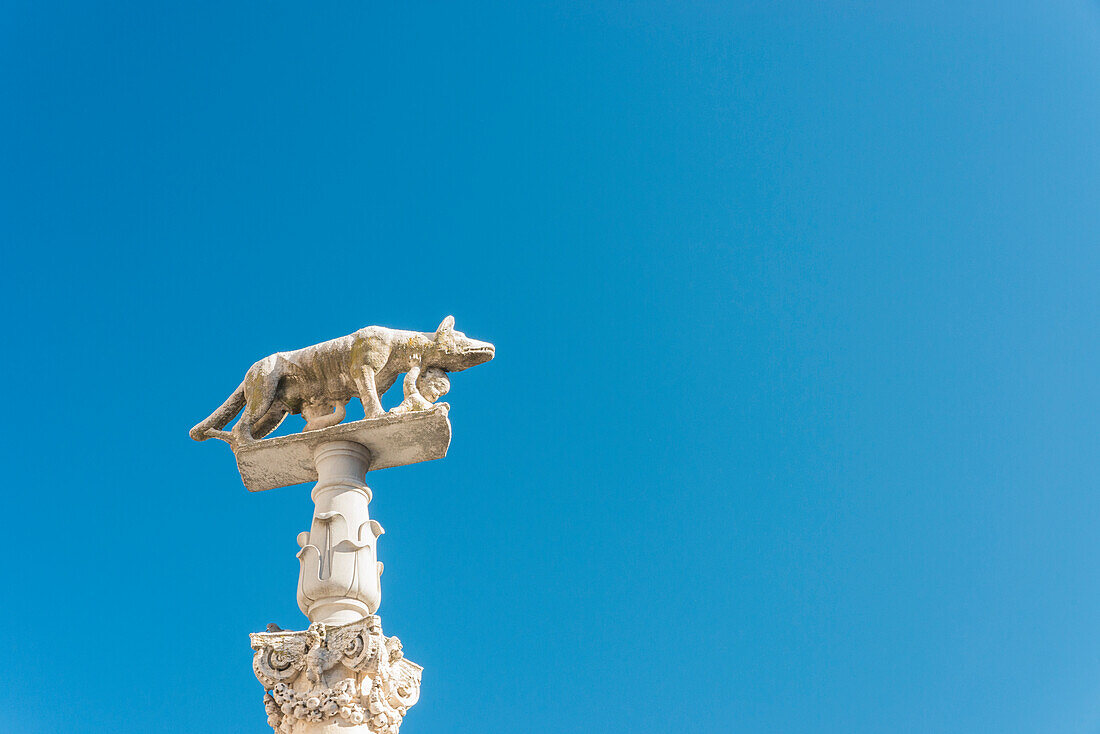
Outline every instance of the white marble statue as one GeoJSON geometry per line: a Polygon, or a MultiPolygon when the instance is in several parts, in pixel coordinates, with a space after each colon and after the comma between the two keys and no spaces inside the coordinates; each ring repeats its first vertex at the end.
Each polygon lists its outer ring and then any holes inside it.
{"type": "Polygon", "coordinates": [[[427,410],[433,403],[420,389],[430,384],[429,391],[438,398],[450,386],[445,375],[487,362],[494,357],[494,345],[469,338],[454,328],[454,318],[448,315],[433,334],[370,326],[340,338],[297,350],[275,353],[253,364],[236,390],[216,411],[189,432],[195,441],[218,438],[236,447],[264,437],[276,429],[288,414],[302,414],[306,421],[305,432],[337,425],[345,418],[347,401],[355,396],[361,400],[366,418],[376,418],[385,414],[379,398],[403,372],[411,376],[404,383],[406,396],[398,412],[427,410]],[[231,431],[221,430],[240,413],[241,417],[231,431]]]}
{"type": "Polygon", "coordinates": [[[423,668],[405,658],[399,640],[382,634],[380,617],[382,564],[378,557],[378,541],[384,530],[368,511],[373,494],[365,482],[366,472],[443,458],[452,439],[448,404],[436,402],[451,389],[448,375],[492,360],[494,345],[469,338],[454,329],[454,319],[448,315],[433,334],[369,326],[349,335],[297,350],[276,353],[251,365],[240,385],[219,409],[189,432],[194,440],[217,438],[231,445],[244,486],[256,492],[317,480],[311,494],[315,509],[309,529],[298,534],[299,579],[296,600],[311,624],[306,631],[284,631],[276,625],[252,636],[255,674],[265,688],[264,703],[269,723],[277,734],[397,734],[408,709],[418,700],[423,668]],[[404,400],[387,414],[378,398],[404,373],[404,400]],[[307,420],[303,432],[265,439],[290,414],[301,414],[307,420]],[[365,420],[344,423],[347,402],[357,396],[363,403],[365,420]],[[224,428],[240,414],[231,431],[224,428]]]}

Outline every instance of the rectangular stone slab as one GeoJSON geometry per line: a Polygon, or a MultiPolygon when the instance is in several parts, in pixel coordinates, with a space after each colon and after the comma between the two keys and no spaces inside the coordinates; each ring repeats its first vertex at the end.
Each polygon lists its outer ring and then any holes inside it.
{"type": "Polygon", "coordinates": [[[313,459],[313,451],[320,444],[332,441],[351,441],[367,447],[372,455],[370,471],[443,458],[447,452],[451,436],[447,403],[442,403],[426,411],[385,416],[335,425],[324,429],[259,440],[240,447],[235,451],[238,468],[247,490],[255,492],[317,480],[317,474],[313,459]]]}

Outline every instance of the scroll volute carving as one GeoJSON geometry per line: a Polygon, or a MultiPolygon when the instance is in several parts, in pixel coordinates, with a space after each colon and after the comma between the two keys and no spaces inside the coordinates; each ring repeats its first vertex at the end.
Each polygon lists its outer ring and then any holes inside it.
{"type": "Polygon", "coordinates": [[[373,734],[396,734],[407,711],[418,700],[422,668],[404,658],[401,642],[395,637],[387,637],[382,633],[380,619],[374,615],[354,623],[333,627],[315,623],[303,632],[254,633],[251,637],[254,650],[254,671],[266,690],[265,703],[269,723],[277,733],[289,734],[299,721],[323,722],[336,718],[348,725],[363,725],[373,734]]]}

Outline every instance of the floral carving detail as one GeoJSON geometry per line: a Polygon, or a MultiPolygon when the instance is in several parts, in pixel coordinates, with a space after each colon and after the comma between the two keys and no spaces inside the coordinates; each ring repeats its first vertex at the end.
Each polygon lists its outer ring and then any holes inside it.
{"type": "Polygon", "coordinates": [[[367,715],[356,694],[358,686],[352,677],[339,681],[331,687],[320,690],[296,691],[281,682],[264,695],[265,709],[268,715],[268,722],[275,732],[291,732],[295,720],[320,722],[326,719],[338,716],[350,724],[361,724],[366,721],[367,715]]]}
{"type": "Polygon", "coordinates": [[[256,676],[266,688],[264,701],[269,723],[277,734],[290,734],[298,721],[319,722],[337,718],[351,725],[366,725],[371,734],[397,734],[406,711],[418,700],[422,668],[404,658],[400,641],[395,637],[384,637],[379,617],[373,615],[363,620],[334,628],[314,623],[307,631],[259,633],[251,634],[256,676]]]}

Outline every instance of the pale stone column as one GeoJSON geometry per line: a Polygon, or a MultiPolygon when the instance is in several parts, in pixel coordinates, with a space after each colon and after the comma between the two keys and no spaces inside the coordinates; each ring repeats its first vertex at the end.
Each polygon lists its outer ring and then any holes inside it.
{"type": "Polygon", "coordinates": [[[359,620],[377,611],[381,598],[380,579],[382,564],[377,561],[376,539],[384,532],[379,522],[370,519],[368,507],[373,494],[363,480],[371,462],[371,452],[360,444],[349,441],[333,441],[319,444],[312,452],[319,480],[310,494],[315,505],[311,529],[298,535],[300,570],[297,597],[299,607],[311,622],[329,625],[341,625],[359,620]]]}
{"type": "Polygon", "coordinates": [[[296,600],[312,624],[304,631],[286,631],[271,623],[266,632],[252,633],[253,670],[264,688],[264,708],[276,734],[397,734],[406,713],[419,697],[423,668],[405,658],[399,638],[384,636],[379,616],[381,563],[377,561],[377,541],[384,529],[368,516],[372,493],[364,481],[366,472],[445,458],[452,437],[447,404],[435,402],[450,389],[449,375],[490,361],[496,352],[492,344],[472,339],[454,328],[454,319],[448,315],[433,332],[413,332],[371,325],[348,335],[300,349],[276,353],[255,362],[223,404],[189,432],[196,441],[214,438],[230,444],[245,488],[255,493],[317,480],[311,494],[315,507],[310,529],[298,535],[300,570],[296,600]],[[268,438],[289,414],[301,414],[307,422],[302,433],[268,438]],[[402,403],[387,413],[378,399],[404,373],[402,403]],[[344,424],[346,402],[359,397],[366,418],[344,424]]]}

